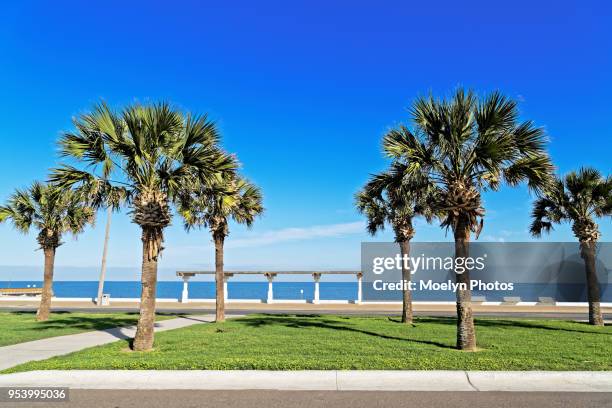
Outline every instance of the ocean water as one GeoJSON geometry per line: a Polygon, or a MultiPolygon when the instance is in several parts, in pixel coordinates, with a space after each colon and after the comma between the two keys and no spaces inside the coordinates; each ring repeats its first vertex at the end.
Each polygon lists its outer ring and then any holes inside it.
{"type": "MultiPolygon", "coordinates": [[[[502,301],[505,296],[519,297],[524,301],[538,301],[538,297],[552,297],[558,301],[571,302],[586,302],[586,289],[584,285],[574,284],[515,284],[515,289],[511,292],[481,292],[474,290],[472,296],[484,296],[489,301],[502,301]]],[[[273,283],[274,298],[292,300],[312,300],[314,296],[314,282],[285,282],[279,281],[273,283]]],[[[92,298],[97,296],[97,281],[57,281],[52,285],[56,297],[81,297],[92,298]]],[[[320,300],[355,300],[357,296],[357,282],[320,282],[320,300]]],[[[229,299],[265,299],[267,295],[268,282],[236,282],[228,281],[229,299]]],[[[140,281],[107,281],[105,285],[104,293],[110,294],[111,298],[140,298],[140,281]]],[[[215,296],[214,281],[189,281],[189,298],[194,299],[213,299],[215,296]]],[[[182,290],[182,281],[159,281],[157,288],[157,298],[180,299],[182,290]]],[[[454,293],[445,291],[413,291],[413,299],[417,301],[454,301],[454,293]]],[[[368,293],[368,286],[364,283],[363,300],[401,301],[401,292],[386,292],[383,297],[378,293],[368,293]]],[[[0,281],[0,288],[14,287],[42,286],[42,281],[0,281]]],[[[612,302],[612,285],[602,284],[601,289],[601,302],[612,302]]]]}
{"type": "MultiPolygon", "coordinates": [[[[55,297],[97,297],[98,281],[56,281],[53,285],[53,289],[55,297]]],[[[296,300],[300,299],[311,300],[314,296],[314,282],[273,282],[274,298],[296,300]]],[[[228,281],[228,293],[230,299],[265,299],[267,296],[268,282],[234,282],[228,281]]],[[[357,296],[357,282],[320,282],[320,299],[329,300],[354,300],[357,296]]],[[[140,298],[140,281],[107,281],[104,286],[104,294],[110,294],[111,298],[140,298]]],[[[189,297],[193,299],[213,299],[215,295],[215,284],[211,281],[189,281],[189,297]]],[[[182,281],[159,281],[157,287],[157,297],[180,299],[183,285],[182,281]]],[[[42,281],[0,281],[0,288],[15,287],[21,288],[34,285],[41,287],[42,281]]]]}

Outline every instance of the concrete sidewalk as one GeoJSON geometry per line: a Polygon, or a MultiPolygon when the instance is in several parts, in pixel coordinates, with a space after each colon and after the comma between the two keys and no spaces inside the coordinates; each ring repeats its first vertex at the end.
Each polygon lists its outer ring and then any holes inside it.
{"type": "Polygon", "coordinates": [[[0,375],[0,387],[67,387],[77,389],[101,389],[210,390],[256,390],[369,391],[497,391],[530,392],[542,391],[553,392],[612,392],[612,372],[567,372],[521,371],[508,372],[480,371],[343,371],[336,370],[322,371],[175,371],[157,370],[153,371],[135,370],[76,370],[72,371],[50,370],[0,375]]]}
{"type": "MultiPolygon", "coordinates": [[[[67,354],[87,348],[107,344],[122,339],[133,338],[136,331],[136,326],[114,328],[71,335],[61,336],[21,343],[0,348],[0,370],[2,370],[31,361],[43,360],[56,356],[67,354]]],[[[159,332],[186,327],[196,324],[214,321],[214,315],[193,315],[155,322],[155,332],[159,332]]]]}

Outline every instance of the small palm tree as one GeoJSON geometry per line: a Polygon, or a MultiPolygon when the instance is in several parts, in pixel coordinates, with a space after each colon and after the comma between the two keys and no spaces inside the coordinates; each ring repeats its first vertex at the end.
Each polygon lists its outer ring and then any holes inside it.
{"type": "Polygon", "coordinates": [[[595,257],[596,246],[601,235],[594,218],[612,215],[612,177],[603,178],[598,170],[591,168],[582,168],[577,172],[572,172],[566,175],[564,179],[556,179],[541,195],[534,203],[532,215],[533,219],[530,230],[534,236],[540,237],[543,232],[548,232],[553,229],[553,223],[571,222],[573,232],[580,244],[581,254],[585,264],[589,309],[589,324],[601,326],[604,324],[602,313],[600,307],[600,289],[596,272],[595,257]]]}
{"type": "Polygon", "coordinates": [[[146,105],[134,104],[117,113],[103,103],[94,107],[93,112],[82,115],[74,120],[76,131],[65,133],[60,140],[61,151],[65,157],[74,159],[85,166],[80,169],[70,165],[65,165],[53,171],[51,181],[62,186],[75,186],[102,198],[108,195],[111,187],[124,187],[133,222],[140,226],[142,231],[141,239],[143,243],[140,314],[133,348],[139,351],[152,349],[154,339],[154,326],[158,259],[163,248],[164,230],[172,221],[171,204],[176,200],[187,180],[208,184],[216,173],[233,170],[236,166],[234,159],[219,148],[219,137],[215,124],[203,116],[184,114],[165,103],[146,105]]]}
{"type": "MultiPolygon", "coordinates": [[[[439,199],[431,204],[445,215],[441,227],[453,229],[455,241],[455,257],[460,258],[469,257],[469,242],[473,232],[477,237],[482,229],[485,212],[482,204],[481,193],[486,190],[497,190],[502,182],[514,187],[524,180],[532,190],[538,191],[548,183],[553,167],[545,148],[545,135],[543,130],[534,126],[531,121],[519,122],[516,103],[496,92],[480,100],[473,92],[459,89],[450,100],[420,97],[416,100],[411,109],[414,132],[404,126],[392,130],[384,137],[384,150],[391,157],[405,164],[409,175],[419,174],[437,185],[440,191],[439,199]]],[[[476,340],[469,285],[469,272],[456,274],[456,282],[462,285],[456,293],[457,323],[457,348],[464,350],[475,350],[476,340]]]]}
{"type": "Polygon", "coordinates": [[[225,320],[224,266],[224,245],[225,239],[229,234],[229,219],[239,224],[244,224],[250,227],[253,223],[256,217],[262,214],[264,210],[262,203],[262,194],[258,187],[233,173],[218,175],[213,183],[203,185],[199,184],[195,187],[184,189],[189,193],[182,197],[181,204],[179,210],[185,221],[185,228],[189,230],[195,227],[208,227],[212,235],[215,247],[216,316],[216,321],[221,322],[225,320]]]}
{"type": "Polygon", "coordinates": [[[83,202],[82,196],[73,191],[61,189],[57,187],[38,182],[34,182],[27,190],[17,190],[10,198],[5,206],[0,206],[0,222],[10,220],[15,228],[23,233],[28,233],[32,227],[38,231],[37,241],[44,253],[44,282],[40,305],[36,317],[38,321],[44,321],[48,319],[51,305],[54,264],[56,249],[62,244],[61,239],[63,234],[67,232],[76,235],[82,232],[88,223],[92,223],[94,219],[94,211],[83,202]]]}
{"type": "MultiPolygon", "coordinates": [[[[410,256],[410,242],[416,233],[413,224],[414,217],[424,217],[427,222],[431,222],[435,215],[431,206],[428,205],[428,201],[434,192],[435,186],[413,178],[405,177],[406,169],[404,164],[395,161],[388,171],[372,176],[363,189],[356,194],[356,205],[359,211],[367,217],[367,230],[373,236],[379,231],[384,230],[386,222],[392,226],[395,236],[395,240],[399,245],[402,258],[410,256]]],[[[411,272],[402,262],[402,280],[406,283],[403,288],[402,323],[412,323],[413,319],[412,294],[407,284],[411,279],[411,272]]]]}

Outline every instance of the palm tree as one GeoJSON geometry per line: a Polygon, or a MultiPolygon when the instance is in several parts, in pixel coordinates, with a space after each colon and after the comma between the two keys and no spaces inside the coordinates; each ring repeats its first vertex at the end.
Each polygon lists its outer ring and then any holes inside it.
{"type": "MultiPolygon", "coordinates": [[[[524,180],[531,190],[540,191],[549,181],[553,167],[545,148],[546,137],[543,129],[534,126],[531,121],[519,122],[516,103],[496,92],[480,99],[472,92],[459,89],[450,100],[420,97],[414,103],[411,109],[414,131],[402,126],[389,132],[384,138],[384,149],[389,156],[405,164],[408,174],[419,174],[436,184],[441,191],[439,199],[431,205],[445,215],[441,227],[452,229],[455,241],[455,257],[462,258],[469,257],[469,242],[473,232],[477,237],[482,229],[485,212],[482,204],[481,193],[487,190],[497,190],[502,182],[514,187],[524,180]]],[[[469,272],[456,275],[456,282],[462,285],[456,293],[457,325],[457,348],[464,350],[475,350],[476,341],[469,285],[469,272]]]]}
{"type": "MultiPolygon", "coordinates": [[[[410,256],[410,242],[415,234],[413,219],[422,215],[429,223],[433,220],[434,214],[432,207],[427,204],[434,189],[433,185],[420,182],[413,177],[405,178],[406,170],[404,163],[394,162],[389,170],[372,176],[363,189],[356,194],[356,205],[359,211],[368,218],[367,229],[370,234],[374,235],[379,231],[384,230],[386,222],[392,226],[395,236],[395,240],[399,245],[402,258],[410,256]]],[[[410,324],[413,320],[412,293],[406,283],[403,288],[402,316],[401,321],[410,324]]],[[[411,272],[403,262],[402,264],[402,281],[408,283],[411,279],[411,272]]]]}
{"type": "Polygon", "coordinates": [[[104,287],[107,264],[108,249],[112,216],[113,211],[118,211],[121,206],[126,199],[127,192],[125,188],[106,185],[109,189],[102,194],[92,194],[89,191],[86,197],[94,198],[94,207],[106,206],[107,213],[104,240],[97,296],[97,305],[102,307],[102,299],[104,287]]]}
{"type": "Polygon", "coordinates": [[[157,273],[157,264],[162,248],[164,229],[172,222],[171,205],[177,198],[181,188],[187,180],[197,180],[204,184],[209,183],[217,172],[232,171],[236,166],[234,159],[219,148],[219,135],[215,125],[204,116],[184,114],[165,103],[145,105],[136,104],[127,107],[120,112],[115,112],[102,102],[95,107],[91,113],[81,115],[73,121],[77,131],[64,133],[59,141],[63,156],[80,161],[84,166],[80,169],[70,165],[64,165],[54,170],[51,179],[55,183],[64,186],[77,186],[104,198],[113,187],[124,189],[133,222],[140,226],[142,231],[141,239],[143,243],[140,314],[133,347],[137,351],[150,350],[153,346],[157,273]]]}
{"type": "Polygon", "coordinates": [[[73,191],[63,189],[35,181],[27,190],[16,190],[5,205],[0,207],[0,222],[10,220],[15,228],[22,233],[28,233],[32,227],[38,231],[37,241],[44,254],[44,280],[41,301],[36,317],[38,321],[44,321],[48,319],[51,305],[54,264],[56,249],[62,244],[61,239],[63,234],[67,232],[77,235],[82,232],[88,223],[93,223],[94,217],[94,211],[83,202],[82,196],[73,191]]]}
{"type": "Polygon", "coordinates": [[[184,189],[189,193],[182,197],[179,213],[183,216],[186,230],[196,227],[208,227],[213,238],[215,249],[216,316],[216,321],[221,322],[225,320],[224,296],[224,245],[225,239],[229,234],[229,226],[228,222],[230,219],[239,224],[246,224],[249,228],[253,223],[255,218],[263,213],[262,196],[260,189],[253,184],[233,173],[227,173],[216,177],[215,182],[208,184],[184,189]]]}
{"type": "Polygon", "coordinates": [[[589,324],[600,326],[604,325],[600,304],[600,292],[595,263],[595,254],[597,243],[601,235],[594,218],[612,215],[612,177],[603,178],[598,170],[591,168],[582,168],[577,172],[572,172],[566,175],[564,179],[556,178],[534,203],[532,215],[533,219],[530,230],[534,236],[540,237],[543,232],[550,232],[554,223],[568,222],[572,224],[572,231],[580,243],[581,255],[585,264],[589,309],[589,324]]]}
{"type": "Polygon", "coordinates": [[[97,304],[99,307],[102,306],[102,298],[104,290],[105,277],[106,275],[107,261],[108,247],[110,236],[110,231],[112,216],[113,209],[109,206],[107,209],[107,215],[105,231],[101,264],[98,288],[97,295],[97,304]]]}

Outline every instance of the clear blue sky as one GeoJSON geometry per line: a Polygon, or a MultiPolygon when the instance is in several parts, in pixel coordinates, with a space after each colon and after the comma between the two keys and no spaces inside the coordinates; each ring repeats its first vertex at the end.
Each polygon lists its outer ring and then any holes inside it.
{"type": "MultiPolygon", "coordinates": [[[[417,95],[432,92],[441,96],[461,85],[483,92],[497,89],[520,101],[522,116],[546,127],[551,139],[550,151],[561,172],[589,164],[609,174],[612,130],[612,7],[605,2],[507,2],[502,6],[487,2],[230,2],[66,2],[21,2],[3,6],[0,15],[0,135],[3,141],[0,164],[0,200],[4,201],[15,188],[46,177],[47,169],[58,163],[55,144],[60,131],[71,128],[70,118],[102,98],[117,107],[135,100],[169,100],[188,110],[210,113],[222,129],[225,149],[238,154],[247,176],[263,188],[267,212],[251,231],[233,227],[227,249],[227,268],[356,268],[359,264],[359,242],[370,239],[363,231],[362,220],[353,207],[353,194],[371,173],[383,169],[386,164],[380,153],[380,137],[388,128],[407,119],[406,109],[417,95]]],[[[528,240],[530,196],[523,187],[484,196],[488,214],[482,239],[514,241],[528,240]]],[[[58,279],[96,279],[95,267],[99,262],[104,223],[101,216],[96,227],[58,249],[58,279]],[[68,271],[67,266],[80,266],[83,272],[68,271]]],[[[177,220],[167,233],[161,268],[211,267],[212,249],[207,231],[185,234],[177,220]]],[[[120,276],[125,279],[137,279],[140,251],[139,231],[123,213],[114,218],[109,265],[134,268],[133,276],[120,276]]],[[[0,265],[42,265],[42,254],[35,251],[35,234],[23,238],[5,224],[0,227],[0,265]]],[[[427,225],[416,232],[419,240],[445,240],[444,231],[427,225]]],[[[547,240],[574,240],[568,227],[560,227],[547,240]]],[[[601,227],[605,240],[612,240],[612,229],[608,219],[601,227]]],[[[375,240],[392,240],[391,233],[378,235],[375,240]]],[[[11,269],[2,267],[0,280],[6,279],[11,269]]]]}

